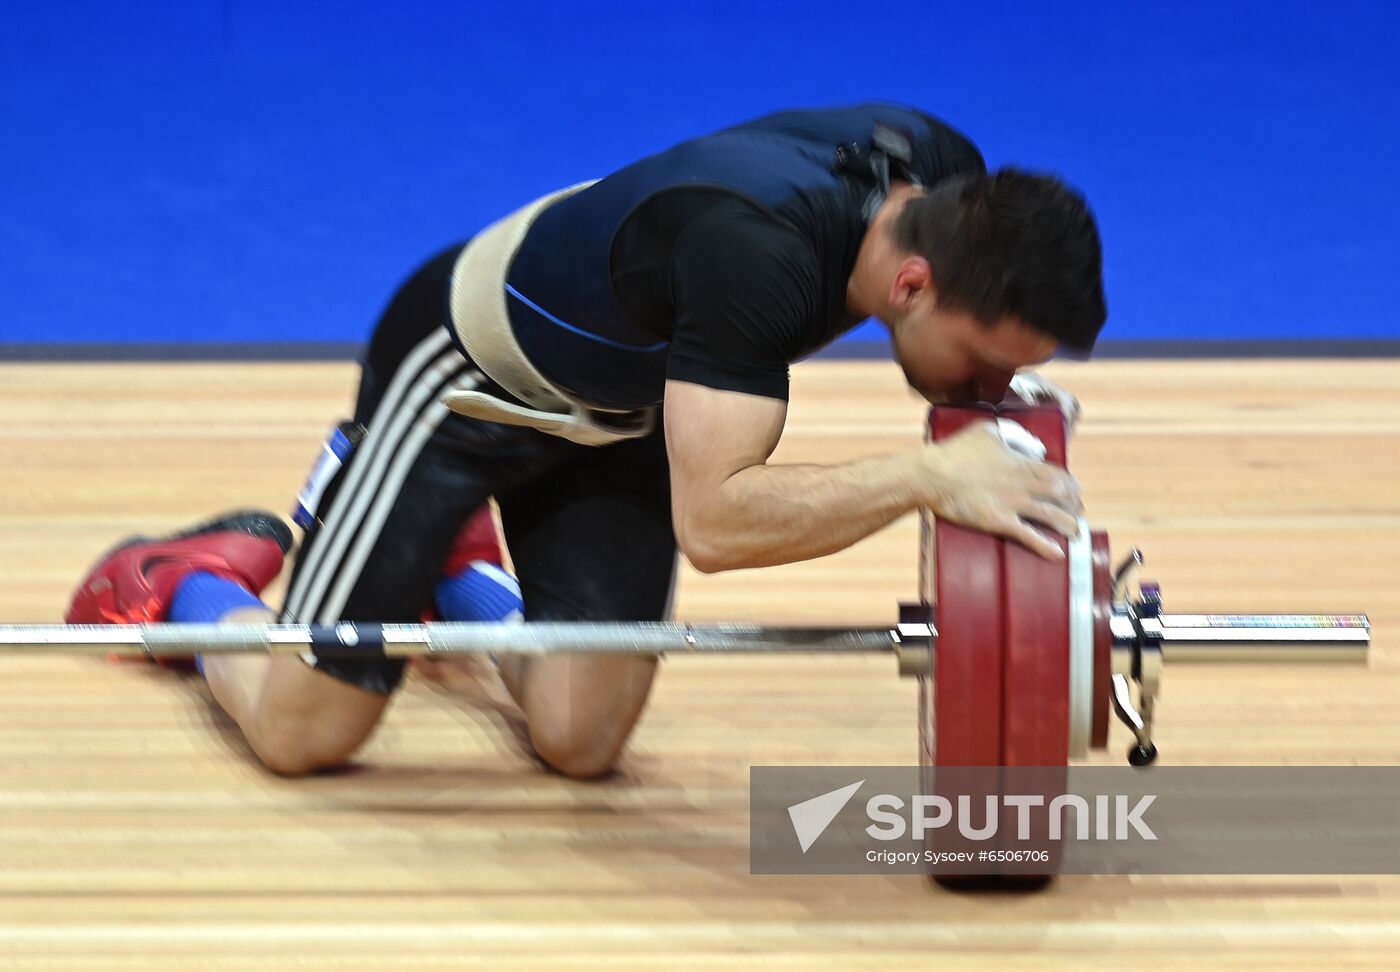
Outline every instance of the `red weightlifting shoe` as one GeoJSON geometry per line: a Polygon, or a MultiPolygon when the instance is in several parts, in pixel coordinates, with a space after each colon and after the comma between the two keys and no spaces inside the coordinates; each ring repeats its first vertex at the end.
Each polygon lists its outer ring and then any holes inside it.
{"type": "Polygon", "coordinates": [[[497,566],[502,566],[502,555],[501,544],[489,504],[484,504],[471,515],[459,531],[442,569],[442,577],[455,577],[474,561],[485,561],[497,566]]]}
{"type": "Polygon", "coordinates": [[[64,619],[69,624],[139,624],[166,621],[171,600],[179,583],[193,572],[207,572],[236,581],[257,594],[278,575],[292,542],[291,530],[273,514],[243,510],[164,538],[137,537],[129,539],[103,556],[76,591],[64,619]]]}
{"type": "MultiPolygon", "coordinates": [[[[503,565],[502,546],[489,503],[484,503],[470,515],[457,534],[440,572],[440,578],[453,578],[464,572],[473,562],[484,561],[499,567],[503,565]]],[[[429,605],[421,612],[420,617],[424,623],[442,620],[435,605],[429,605]]]]}

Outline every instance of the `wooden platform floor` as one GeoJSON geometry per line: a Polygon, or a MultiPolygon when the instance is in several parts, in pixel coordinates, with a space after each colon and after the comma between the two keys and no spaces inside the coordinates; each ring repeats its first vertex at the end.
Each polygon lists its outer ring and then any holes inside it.
{"type": "MultiPolygon", "coordinates": [[[[914,691],[885,660],[680,659],[669,661],[621,772],[600,784],[571,783],[542,772],[520,749],[488,691],[413,681],[353,770],[303,781],[279,780],[256,768],[192,679],[86,659],[0,657],[0,969],[924,969],[1400,967],[1400,877],[1067,877],[1040,895],[957,895],[915,878],[752,877],[747,873],[747,781],[750,764],[905,763],[915,758],[914,691]]],[[[1111,531],[1117,551],[1140,545],[1173,610],[1369,612],[1376,630],[1370,667],[1172,668],[1158,716],[1164,764],[1394,764],[1400,756],[1400,361],[1110,362],[1054,368],[1082,397],[1087,414],[1072,453],[1094,523],[1111,531]]],[[[0,366],[0,622],[56,621],[77,575],[104,545],[132,531],[161,531],[222,508],[251,504],[286,510],[327,427],[346,410],[354,370],[348,365],[29,365],[0,366]]],[[[681,580],[678,615],[685,618],[883,624],[896,601],[915,595],[916,526],[911,518],[833,558],[785,568],[681,580]]],[[[827,461],[915,445],[922,413],[890,364],[848,362],[797,367],[790,426],[778,460],[827,461]]],[[[1118,762],[1127,740],[1119,733],[1101,762],[1118,762]]]]}

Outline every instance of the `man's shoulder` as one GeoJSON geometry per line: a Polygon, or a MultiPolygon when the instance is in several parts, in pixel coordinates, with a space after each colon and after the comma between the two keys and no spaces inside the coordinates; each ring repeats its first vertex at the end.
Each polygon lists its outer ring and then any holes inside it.
{"type": "Polygon", "coordinates": [[[914,172],[926,183],[967,171],[985,171],[985,160],[970,136],[946,120],[923,108],[886,101],[871,101],[847,106],[790,109],[771,113],[734,126],[732,131],[766,131],[810,141],[839,145],[870,140],[877,124],[901,131],[909,140],[913,158],[909,161],[914,172]]]}
{"type": "Polygon", "coordinates": [[[737,193],[732,193],[721,199],[717,198],[707,210],[690,221],[677,240],[673,258],[679,263],[690,262],[708,263],[713,272],[738,279],[770,273],[776,265],[816,272],[819,264],[814,241],[780,211],[761,202],[737,193]]]}

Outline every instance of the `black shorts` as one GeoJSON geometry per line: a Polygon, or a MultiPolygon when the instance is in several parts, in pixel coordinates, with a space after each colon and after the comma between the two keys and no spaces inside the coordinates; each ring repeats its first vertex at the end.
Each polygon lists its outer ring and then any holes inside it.
{"type": "MultiPolygon", "coordinates": [[[[431,605],[434,587],[460,526],[490,497],[497,499],[507,545],[520,581],[526,620],[662,620],[669,609],[677,551],[671,519],[669,472],[660,415],[651,436],[601,447],[586,447],[530,429],[462,417],[439,402],[448,387],[477,388],[509,398],[469,361],[451,339],[447,303],[452,269],[461,245],[431,259],[400,288],[379,320],[363,363],[354,419],[368,430],[318,503],[318,523],[309,529],[299,552],[281,616],[288,623],[326,623],[341,621],[417,622],[431,605]]],[[[380,658],[350,659],[308,658],[317,669],[372,692],[389,693],[402,678],[404,661],[380,658]]]]}

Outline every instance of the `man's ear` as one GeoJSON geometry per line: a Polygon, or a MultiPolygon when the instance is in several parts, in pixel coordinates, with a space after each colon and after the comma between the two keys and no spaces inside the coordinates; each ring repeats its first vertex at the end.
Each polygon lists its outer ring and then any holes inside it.
{"type": "Polygon", "coordinates": [[[930,297],[936,299],[930,266],[927,260],[920,256],[908,256],[901,263],[897,269],[891,284],[890,299],[891,305],[901,311],[906,311],[921,296],[930,297]]]}

